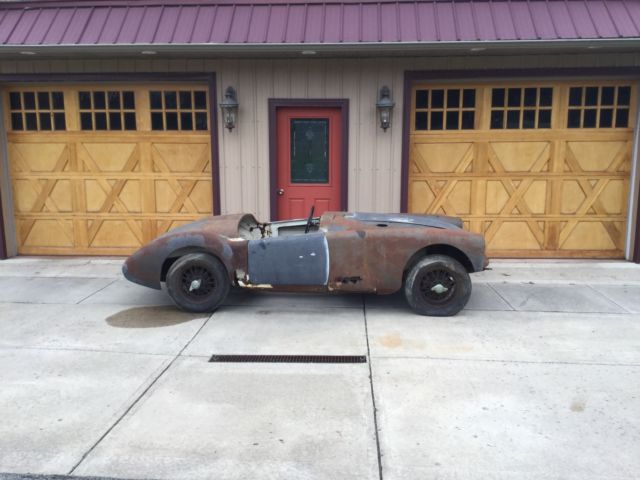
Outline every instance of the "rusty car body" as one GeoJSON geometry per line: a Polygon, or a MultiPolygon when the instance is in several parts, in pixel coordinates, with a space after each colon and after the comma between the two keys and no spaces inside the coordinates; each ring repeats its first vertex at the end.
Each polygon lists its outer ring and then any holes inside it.
{"type": "MultiPolygon", "coordinates": [[[[123,267],[124,276],[131,281],[151,288],[160,289],[162,282],[166,282],[170,294],[182,309],[204,311],[217,307],[223,298],[216,302],[186,303],[175,297],[181,295],[197,300],[196,295],[204,296],[203,281],[213,288],[224,281],[213,272],[204,280],[200,272],[211,268],[201,261],[197,270],[181,270],[181,278],[174,282],[176,262],[188,264],[185,258],[203,259],[205,255],[218,262],[228,284],[244,288],[277,291],[318,292],[349,292],[390,294],[400,290],[414,267],[426,258],[444,258],[456,262],[459,275],[468,277],[459,279],[459,283],[468,282],[465,304],[471,291],[468,273],[480,271],[487,266],[484,237],[464,230],[460,218],[425,215],[329,212],[314,218],[312,212],[308,219],[259,223],[252,214],[214,216],[179,227],[163,235],[137,251],[127,259],[123,267]]],[[[437,296],[437,290],[450,291],[456,279],[441,273],[435,291],[429,283],[430,295],[437,296]]],[[[426,314],[439,314],[437,310],[431,309],[426,314]]],[[[441,314],[454,314],[455,308],[441,314]]]]}

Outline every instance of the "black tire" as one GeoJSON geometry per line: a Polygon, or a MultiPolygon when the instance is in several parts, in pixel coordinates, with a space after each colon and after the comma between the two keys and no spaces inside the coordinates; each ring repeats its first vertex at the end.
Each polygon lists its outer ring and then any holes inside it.
{"type": "Polygon", "coordinates": [[[405,280],[404,291],[407,302],[415,312],[421,315],[438,316],[451,316],[456,314],[464,308],[470,298],[472,287],[469,275],[464,267],[456,259],[443,255],[431,255],[425,257],[412,267],[405,280]],[[438,290],[438,284],[442,287],[438,290]]]}
{"type": "Polygon", "coordinates": [[[226,298],[230,289],[230,282],[225,267],[218,259],[211,255],[203,253],[194,253],[182,256],[171,265],[166,277],[166,286],[169,294],[177,306],[184,311],[193,312],[210,312],[216,309],[226,298]]]}

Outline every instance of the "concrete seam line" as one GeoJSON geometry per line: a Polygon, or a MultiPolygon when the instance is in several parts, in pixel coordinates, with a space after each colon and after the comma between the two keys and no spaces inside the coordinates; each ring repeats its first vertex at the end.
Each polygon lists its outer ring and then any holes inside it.
{"type": "Polygon", "coordinates": [[[591,290],[604,299],[610,302],[619,308],[620,308],[623,313],[627,313],[631,314],[635,312],[633,312],[625,307],[621,305],[617,302],[604,293],[598,290],[593,286],[590,284],[585,285],[591,290]]]}
{"type": "Polygon", "coordinates": [[[101,288],[91,293],[77,302],[76,301],[76,305],[80,304],[84,301],[98,293],[105,289],[109,286],[113,284],[119,280],[116,278],[101,288]]]}
{"type": "Polygon", "coordinates": [[[372,360],[370,349],[368,327],[366,309],[366,303],[365,296],[362,294],[362,304],[367,350],[368,364],[370,384],[370,388],[372,403],[375,436],[376,444],[379,480],[383,480],[383,474],[380,445],[377,415],[377,410],[373,383],[372,360]]]}
{"type": "Polygon", "coordinates": [[[499,293],[497,289],[493,287],[494,286],[490,283],[486,283],[486,284],[491,290],[495,292],[498,297],[504,301],[506,305],[510,307],[512,311],[516,311],[518,309],[515,309],[507,299],[499,293]]]}
{"type": "Polygon", "coordinates": [[[98,439],[82,456],[78,462],[72,467],[68,474],[68,475],[72,475],[73,473],[106,436],[110,434],[111,432],[128,414],[140,401],[165,373],[176,361],[181,356],[182,352],[186,349],[201,331],[212,317],[213,314],[207,318],[194,334],[186,343],[183,347],[149,384],[134,400],[118,418],[98,439]]]}
{"type": "Polygon", "coordinates": [[[498,359],[476,358],[465,358],[443,357],[408,355],[377,355],[376,358],[387,360],[428,360],[454,362],[480,362],[493,363],[516,364],[549,365],[589,366],[617,367],[630,368],[640,367],[640,363],[615,363],[593,362],[547,361],[519,360],[498,359]]]}

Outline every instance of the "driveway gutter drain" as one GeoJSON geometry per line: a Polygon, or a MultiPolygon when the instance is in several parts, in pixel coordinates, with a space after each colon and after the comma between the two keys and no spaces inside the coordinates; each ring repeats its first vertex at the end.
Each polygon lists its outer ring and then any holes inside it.
{"type": "Polygon", "coordinates": [[[340,355],[336,356],[318,355],[219,355],[213,354],[209,361],[211,363],[316,363],[335,364],[366,363],[366,356],[360,356],[340,355]]]}

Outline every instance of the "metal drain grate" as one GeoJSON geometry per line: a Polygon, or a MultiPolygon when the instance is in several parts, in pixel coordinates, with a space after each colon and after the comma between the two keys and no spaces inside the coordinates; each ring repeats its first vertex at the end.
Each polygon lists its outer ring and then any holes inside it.
{"type": "Polygon", "coordinates": [[[366,363],[366,356],[360,356],[338,355],[337,356],[317,355],[217,355],[213,354],[208,362],[219,363],[315,363],[336,364],[359,363],[366,363]]]}

